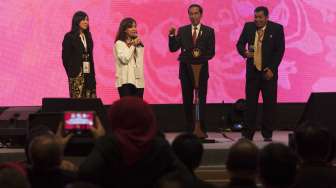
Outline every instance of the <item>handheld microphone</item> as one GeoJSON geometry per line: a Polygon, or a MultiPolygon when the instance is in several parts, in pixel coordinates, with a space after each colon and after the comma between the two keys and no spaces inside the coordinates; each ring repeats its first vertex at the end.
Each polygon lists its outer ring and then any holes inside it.
{"type": "Polygon", "coordinates": [[[255,50],[254,45],[249,45],[248,50],[250,52],[254,52],[255,50]]]}
{"type": "Polygon", "coordinates": [[[144,47],[143,43],[141,42],[136,46],[144,47]]]}
{"type": "MultiPolygon", "coordinates": [[[[136,44],[136,47],[144,47],[144,45],[141,40],[140,42],[137,46],[136,44]]],[[[138,35],[134,36],[133,40],[134,39],[138,38],[138,35]]]]}

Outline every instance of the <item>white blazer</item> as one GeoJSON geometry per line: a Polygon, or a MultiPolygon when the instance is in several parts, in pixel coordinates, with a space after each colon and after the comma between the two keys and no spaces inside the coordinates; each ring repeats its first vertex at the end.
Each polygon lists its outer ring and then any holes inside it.
{"type": "Polygon", "coordinates": [[[143,64],[144,58],[144,48],[142,47],[133,47],[135,46],[128,47],[126,43],[120,40],[119,40],[115,42],[114,50],[114,54],[116,65],[116,87],[120,87],[124,84],[131,84],[135,85],[136,88],[144,88],[144,68],[143,64]]]}

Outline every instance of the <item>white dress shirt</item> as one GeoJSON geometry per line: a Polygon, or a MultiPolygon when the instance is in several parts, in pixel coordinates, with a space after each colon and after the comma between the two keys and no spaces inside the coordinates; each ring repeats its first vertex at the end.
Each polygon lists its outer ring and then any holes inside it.
{"type": "MultiPolygon", "coordinates": [[[[198,38],[201,26],[201,23],[200,23],[195,27],[197,28],[196,31],[196,40],[198,38]]],[[[192,25],[191,30],[192,35],[194,31],[194,27],[192,24],[191,27],[192,25]]]]}

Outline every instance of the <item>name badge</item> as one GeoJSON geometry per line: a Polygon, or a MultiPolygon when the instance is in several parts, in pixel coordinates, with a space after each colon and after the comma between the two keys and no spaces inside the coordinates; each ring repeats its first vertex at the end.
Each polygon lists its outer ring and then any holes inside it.
{"type": "Polygon", "coordinates": [[[88,61],[84,61],[83,64],[83,73],[89,74],[90,72],[90,63],[88,61]]]}

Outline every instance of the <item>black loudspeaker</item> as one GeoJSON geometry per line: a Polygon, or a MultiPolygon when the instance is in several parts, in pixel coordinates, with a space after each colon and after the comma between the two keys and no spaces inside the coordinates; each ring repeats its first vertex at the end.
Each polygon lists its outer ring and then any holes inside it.
{"type": "Polygon", "coordinates": [[[25,146],[26,140],[27,126],[28,118],[30,114],[35,113],[40,110],[40,107],[21,107],[17,106],[19,107],[9,107],[2,111],[0,115],[0,148],[2,147],[15,148],[21,148],[25,146]]]}
{"type": "Polygon", "coordinates": [[[107,111],[104,106],[101,100],[102,99],[97,98],[89,99],[82,99],[62,98],[43,98],[42,103],[42,107],[41,111],[44,112],[51,112],[56,113],[54,112],[75,111],[95,111],[96,113],[99,117],[105,129],[109,129],[108,122],[107,111]]]}
{"type": "Polygon", "coordinates": [[[63,120],[63,113],[40,113],[42,112],[38,113],[30,114],[29,117],[27,129],[27,137],[29,138],[31,137],[33,132],[36,131],[50,131],[54,133],[56,133],[60,122],[63,120]]]}
{"type": "Polygon", "coordinates": [[[336,92],[327,92],[323,93],[311,93],[311,94],[308,101],[306,105],[303,113],[298,123],[298,125],[308,121],[316,122],[320,124],[331,132],[332,132],[335,137],[336,135],[336,92]]]}
{"type": "MultiPolygon", "coordinates": [[[[43,98],[42,103],[42,110],[41,108],[42,113],[62,113],[65,111],[95,111],[97,116],[99,117],[103,126],[107,132],[110,132],[108,121],[107,111],[104,106],[100,98],[92,99],[83,99],[61,98],[43,98]]],[[[88,138],[81,138],[73,137],[70,141],[66,148],[65,153],[66,155],[77,156],[84,156],[88,154],[91,150],[94,144],[94,141],[92,137],[88,138]]]]}
{"type": "MultiPolygon", "coordinates": [[[[303,112],[297,124],[296,129],[304,128],[305,122],[312,122],[317,125],[321,126],[321,128],[327,128],[330,133],[334,136],[334,140],[332,144],[332,151],[330,152],[335,152],[336,147],[335,149],[336,127],[336,92],[324,92],[320,93],[311,93],[311,94],[306,104],[303,112]]],[[[295,133],[289,134],[288,141],[289,147],[295,150],[295,133]]]]}

